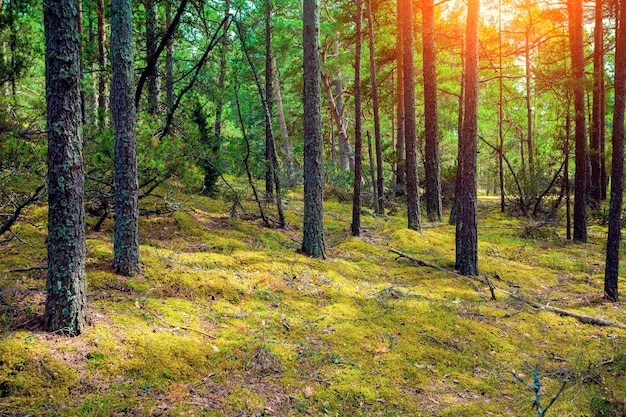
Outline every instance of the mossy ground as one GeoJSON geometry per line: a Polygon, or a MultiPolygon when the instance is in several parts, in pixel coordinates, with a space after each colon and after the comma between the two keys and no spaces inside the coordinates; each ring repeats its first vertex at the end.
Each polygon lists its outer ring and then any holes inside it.
{"type": "MultiPolygon", "coordinates": [[[[450,269],[454,264],[454,228],[445,224],[430,224],[420,233],[407,230],[403,216],[363,217],[363,237],[349,238],[350,205],[330,200],[325,203],[328,260],[313,260],[299,254],[302,203],[300,195],[290,193],[286,202],[287,230],[264,228],[257,219],[229,217],[230,202],[193,196],[182,211],[140,219],[142,276],[127,279],[112,273],[112,223],[108,220],[100,233],[88,232],[88,280],[90,325],[82,336],[72,339],[39,330],[45,295],[45,270],[9,271],[45,263],[46,207],[31,207],[16,229],[19,237],[0,247],[0,329],[0,415],[100,416],[119,415],[187,415],[232,416],[239,415],[420,416],[534,415],[531,392],[512,377],[512,370],[529,376],[538,364],[546,404],[565,379],[567,386],[548,414],[556,416],[623,415],[626,398],[626,331],[582,324],[573,319],[537,311],[500,293],[494,302],[487,287],[478,281],[412,265],[388,251],[391,247],[450,269]]],[[[601,299],[606,229],[594,227],[587,244],[566,243],[561,228],[530,234],[525,220],[498,213],[496,204],[484,198],[479,211],[479,268],[497,284],[538,301],[622,323],[626,322],[624,303],[608,304],[601,299]]],[[[245,210],[255,211],[254,204],[244,203],[245,210]]]]}

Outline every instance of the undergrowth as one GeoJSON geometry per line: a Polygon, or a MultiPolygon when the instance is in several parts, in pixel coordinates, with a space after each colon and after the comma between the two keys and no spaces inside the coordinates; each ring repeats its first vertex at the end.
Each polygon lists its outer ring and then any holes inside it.
{"type": "MultiPolygon", "coordinates": [[[[479,281],[413,265],[389,252],[390,247],[451,270],[454,264],[454,228],[445,224],[430,224],[421,234],[406,229],[403,215],[363,216],[363,237],[349,238],[350,205],[334,200],[325,202],[328,260],[307,259],[297,252],[301,235],[302,196],[294,193],[286,196],[287,229],[264,228],[255,216],[230,217],[230,202],[204,197],[186,197],[184,210],[140,219],[142,276],[127,279],[112,272],[112,222],[107,219],[100,232],[88,232],[89,329],[80,337],[71,339],[39,330],[45,298],[45,269],[17,270],[45,264],[46,207],[29,207],[15,232],[20,236],[1,247],[0,266],[0,415],[97,416],[122,415],[238,415],[419,416],[536,415],[531,397],[511,375],[531,374],[538,365],[544,393],[556,393],[566,380],[565,388],[547,414],[558,416],[617,416],[625,414],[626,354],[624,330],[591,326],[548,312],[539,312],[501,293],[492,301],[488,287],[479,281]]],[[[605,230],[598,226],[585,245],[565,242],[562,229],[553,226],[548,233],[524,233],[527,224],[496,211],[492,202],[482,201],[479,213],[479,269],[496,284],[536,301],[623,323],[624,303],[608,304],[601,299],[605,230]]],[[[251,214],[255,205],[244,200],[244,210],[251,214]]]]}

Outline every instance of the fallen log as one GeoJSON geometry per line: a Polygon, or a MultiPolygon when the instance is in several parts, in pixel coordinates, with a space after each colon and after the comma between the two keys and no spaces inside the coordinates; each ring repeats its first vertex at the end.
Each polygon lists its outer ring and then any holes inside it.
{"type": "MultiPolygon", "coordinates": [[[[538,309],[551,312],[563,316],[572,317],[585,324],[590,324],[600,326],[614,327],[626,330],[626,325],[619,323],[609,321],[595,317],[585,315],[575,312],[554,307],[536,302],[496,286],[487,279],[487,284],[490,288],[492,294],[492,298],[495,297],[494,290],[500,291],[512,298],[530,305],[531,306],[538,309]]],[[[480,277],[474,276],[464,276],[455,271],[444,268],[432,263],[428,262],[407,254],[392,248],[389,251],[396,254],[400,257],[408,259],[420,266],[429,267],[449,274],[458,277],[463,277],[472,278],[479,281],[484,284],[485,283],[480,277]]]]}

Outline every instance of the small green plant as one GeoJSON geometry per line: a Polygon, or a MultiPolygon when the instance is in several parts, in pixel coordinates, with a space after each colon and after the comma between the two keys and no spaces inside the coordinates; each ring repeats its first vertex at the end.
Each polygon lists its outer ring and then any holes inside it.
{"type": "Polygon", "coordinates": [[[535,366],[533,373],[533,384],[529,384],[525,382],[522,375],[520,375],[515,372],[512,373],[514,378],[518,381],[525,385],[528,389],[534,392],[533,405],[532,403],[533,408],[536,408],[538,417],[544,417],[549,409],[553,405],[564,389],[567,381],[564,381],[561,387],[555,396],[553,397],[545,408],[542,407],[541,402],[541,390],[542,386],[540,381],[539,376],[538,366],[535,366]]]}

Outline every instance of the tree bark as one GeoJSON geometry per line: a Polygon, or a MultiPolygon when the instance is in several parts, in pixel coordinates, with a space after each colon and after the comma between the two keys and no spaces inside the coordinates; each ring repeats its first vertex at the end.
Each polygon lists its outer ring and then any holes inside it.
{"type": "MultiPolygon", "coordinates": [[[[354,170],[354,156],[349,142],[343,117],[344,111],[344,102],[343,98],[344,90],[342,77],[340,71],[337,71],[334,81],[335,87],[336,118],[339,131],[339,146],[340,168],[343,171],[354,170]]],[[[339,41],[335,38],[333,47],[335,56],[339,56],[339,41]]],[[[332,95],[330,88],[327,91],[332,95]]]]}
{"type": "Polygon", "coordinates": [[[478,85],[478,38],[479,0],[468,0],[466,44],[465,82],[465,97],[463,131],[460,139],[458,152],[459,168],[457,187],[455,191],[456,195],[456,264],[455,269],[464,275],[478,275],[477,236],[477,197],[476,170],[477,148],[477,117],[478,85]]]}
{"type": "Polygon", "coordinates": [[[349,142],[347,139],[347,134],[344,122],[342,117],[343,109],[342,99],[341,97],[343,93],[343,84],[339,82],[340,88],[335,80],[335,87],[336,91],[340,91],[336,101],[332,91],[332,87],[328,78],[325,74],[321,75],[325,91],[329,102],[331,113],[337,127],[338,134],[340,165],[340,170],[345,171],[354,170],[354,160],[353,151],[349,142]]]}
{"type": "MultiPolygon", "coordinates": [[[[535,186],[534,182],[535,178],[534,159],[533,121],[532,105],[531,98],[532,81],[531,66],[531,57],[530,53],[531,45],[531,34],[533,26],[533,20],[530,5],[527,10],[528,20],[525,35],[525,80],[526,92],[525,96],[526,110],[526,142],[528,157],[528,178],[533,196],[535,191],[535,186]]],[[[521,167],[524,173],[524,166],[521,167]]]]}
{"type": "Polygon", "coordinates": [[[277,111],[281,133],[283,149],[286,161],[288,166],[292,164],[293,160],[291,145],[289,139],[289,135],[286,122],[280,87],[280,81],[275,58],[272,58],[272,65],[273,87],[275,101],[277,106],[277,111]]]}
{"type": "Polygon", "coordinates": [[[498,7],[498,24],[499,28],[498,32],[499,42],[499,102],[499,117],[498,121],[499,135],[498,164],[499,176],[500,202],[500,209],[503,214],[506,208],[505,195],[504,168],[504,158],[503,154],[504,150],[504,130],[503,126],[504,120],[504,96],[503,73],[503,50],[502,27],[502,15],[501,11],[502,7],[502,0],[500,0],[498,7]]]}
{"type": "Polygon", "coordinates": [[[114,181],[115,197],[114,264],[116,273],[127,276],[133,276],[140,272],[139,257],[138,226],[138,185],[137,174],[135,105],[132,94],[134,87],[134,63],[132,33],[132,6],[130,0],[112,0],[111,9],[111,47],[113,78],[112,87],[112,108],[115,142],[115,177],[114,181]]]}
{"type": "Polygon", "coordinates": [[[271,0],[264,0],[265,12],[265,95],[264,99],[267,110],[265,113],[265,161],[266,165],[265,180],[265,197],[267,201],[274,201],[274,185],[273,187],[274,168],[272,162],[272,149],[274,145],[274,139],[272,129],[271,117],[273,104],[271,92],[272,88],[271,64],[272,60],[271,37],[271,0]]]}
{"type": "MultiPolygon", "coordinates": [[[[158,13],[156,0],[144,0],[144,5],[146,17],[145,23],[146,37],[146,63],[150,62],[156,54],[157,48],[157,17],[158,13]]],[[[158,74],[158,65],[154,65],[148,69],[148,104],[147,109],[149,114],[156,114],[159,112],[160,90],[160,82],[158,74]]]]}
{"type": "Polygon", "coordinates": [[[434,13],[433,0],[422,0],[422,8],[423,56],[424,96],[425,138],[425,194],[427,217],[429,222],[441,221],[442,214],[439,143],[438,120],[437,87],[436,66],[436,55],[434,13]]]}
{"type": "Polygon", "coordinates": [[[405,160],[405,124],[404,101],[404,53],[403,49],[404,35],[403,33],[404,27],[401,8],[402,4],[399,0],[397,3],[397,35],[396,50],[397,72],[397,95],[396,99],[397,111],[397,131],[396,148],[395,152],[396,156],[396,175],[395,192],[398,196],[406,194],[405,171],[406,173],[405,160]]]}
{"type": "Polygon", "coordinates": [[[108,124],[108,116],[109,110],[108,105],[107,82],[106,57],[106,48],[105,15],[104,0],[97,0],[97,23],[98,53],[98,108],[97,112],[98,126],[103,130],[108,124]]]}
{"type": "Polygon", "coordinates": [[[613,121],[612,142],[611,198],[610,200],[605,274],[604,291],[605,298],[611,301],[618,301],[619,252],[621,237],[621,219],[624,179],[624,114],[626,107],[626,17],[624,13],[626,9],[626,0],[619,0],[620,11],[616,44],[615,61],[615,78],[614,82],[615,98],[613,121]]]}
{"type": "Polygon", "coordinates": [[[583,9],[582,0],[568,0],[569,34],[573,83],[575,119],[575,164],[573,241],[587,242],[586,208],[585,203],[586,189],[585,185],[587,172],[586,131],[585,122],[584,73],[585,64],[584,59],[583,30],[583,9]]]}
{"type": "Polygon", "coordinates": [[[367,0],[369,43],[369,53],[371,86],[372,90],[371,92],[373,109],[374,123],[375,148],[376,156],[377,186],[377,195],[376,212],[379,214],[384,214],[385,204],[384,182],[383,171],[382,147],[381,130],[380,126],[378,90],[377,86],[376,75],[375,48],[373,22],[372,0],[367,0]]]}
{"type": "MultiPolygon", "coordinates": [[[[173,107],[174,103],[174,51],[172,38],[169,38],[166,44],[166,101],[168,111],[173,107]]],[[[169,28],[172,23],[172,7],[171,0],[165,0],[165,10],[166,14],[165,19],[165,26],[169,28]]],[[[225,4],[229,5],[229,0],[227,0],[225,4]]],[[[222,87],[219,91],[223,91],[222,87]]],[[[227,40],[223,41],[227,43],[227,40]]]]}
{"type": "Polygon", "coordinates": [[[354,87],[355,107],[355,157],[354,180],[354,189],[352,213],[351,236],[360,236],[361,191],[362,175],[362,137],[361,114],[362,105],[361,98],[361,63],[362,41],[362,0],[357,0],[356,3],[355,23],[356,39],[355,64],[355,83],[354,87]]]}
{"type": "Polygon", "coordinates": [[[404,91],[405,131],[406,159],[406,174],[407,208],[408,228],[414,230],[421,230],[420,210],[417,171],[416,137],[414,75],[413,38],[413,8],[411,0],[399,0],[402,6],[403,31],[404,91]]]}
{"type": "Polygon", "coordinates": [[[320,54],[320,19],[319,0],[303,0],[303,43],[304,51],[303,62],[304,72],[303,76],[304,86],[303,102],[304,106],[304,217],[302,251],[306,255],[318,258],[326,258],[324,234],[323,207],[323,164],[322,157],[323,151],[321,121],[321,77],[320,54]]]}
{"type": "MultiPolygon", "coordinates": [[[[227,35],[227,31],[225,28],[225,34],[222,38],[220,56],[220,70],[218,82],[218,88],[216,102],[214,129],[215,142],[212,147],[212,156],[214,164],[217,163],[219,148],[222,141],[221,133],[222,127],[222,115],[223,109],[228,61],[227,63],[227,55],[229,44],[229,39],[227,35]]],[[[226,0],[224,16],[227,17],[230,12],[230,0],[226,0]]]]}
{"type": "Polygon", "coordinates": [[[603,179],[602,170],[603,168],[601,160],[604,157],[601,144],[603,131],[605,109],[604,108],[604,52],[603,37],[604,33],[603,28],[603,0],[596,0],[595,11],[594,48],[593,56],[594,66],[593,78],[594,78],[593,96],[591,129],[589,154],[590,164],[590,181],[589,198],[591,209],[599,209],[602,198],[603,179]]]}
{"type": "Polygon", "coordinates": [[[70,0],[51,0],[44,9],[44,17],[46,48],[46,82],[48,149],[48,236],[47,240],[48,260],[46,287],[47,293],[44,320],[46,330],[71,336],[80,335],[86,326],[86,283],[85,262],[86,258],[82,150],[79,41],[77,22],[77,2],[70,0]]]}

